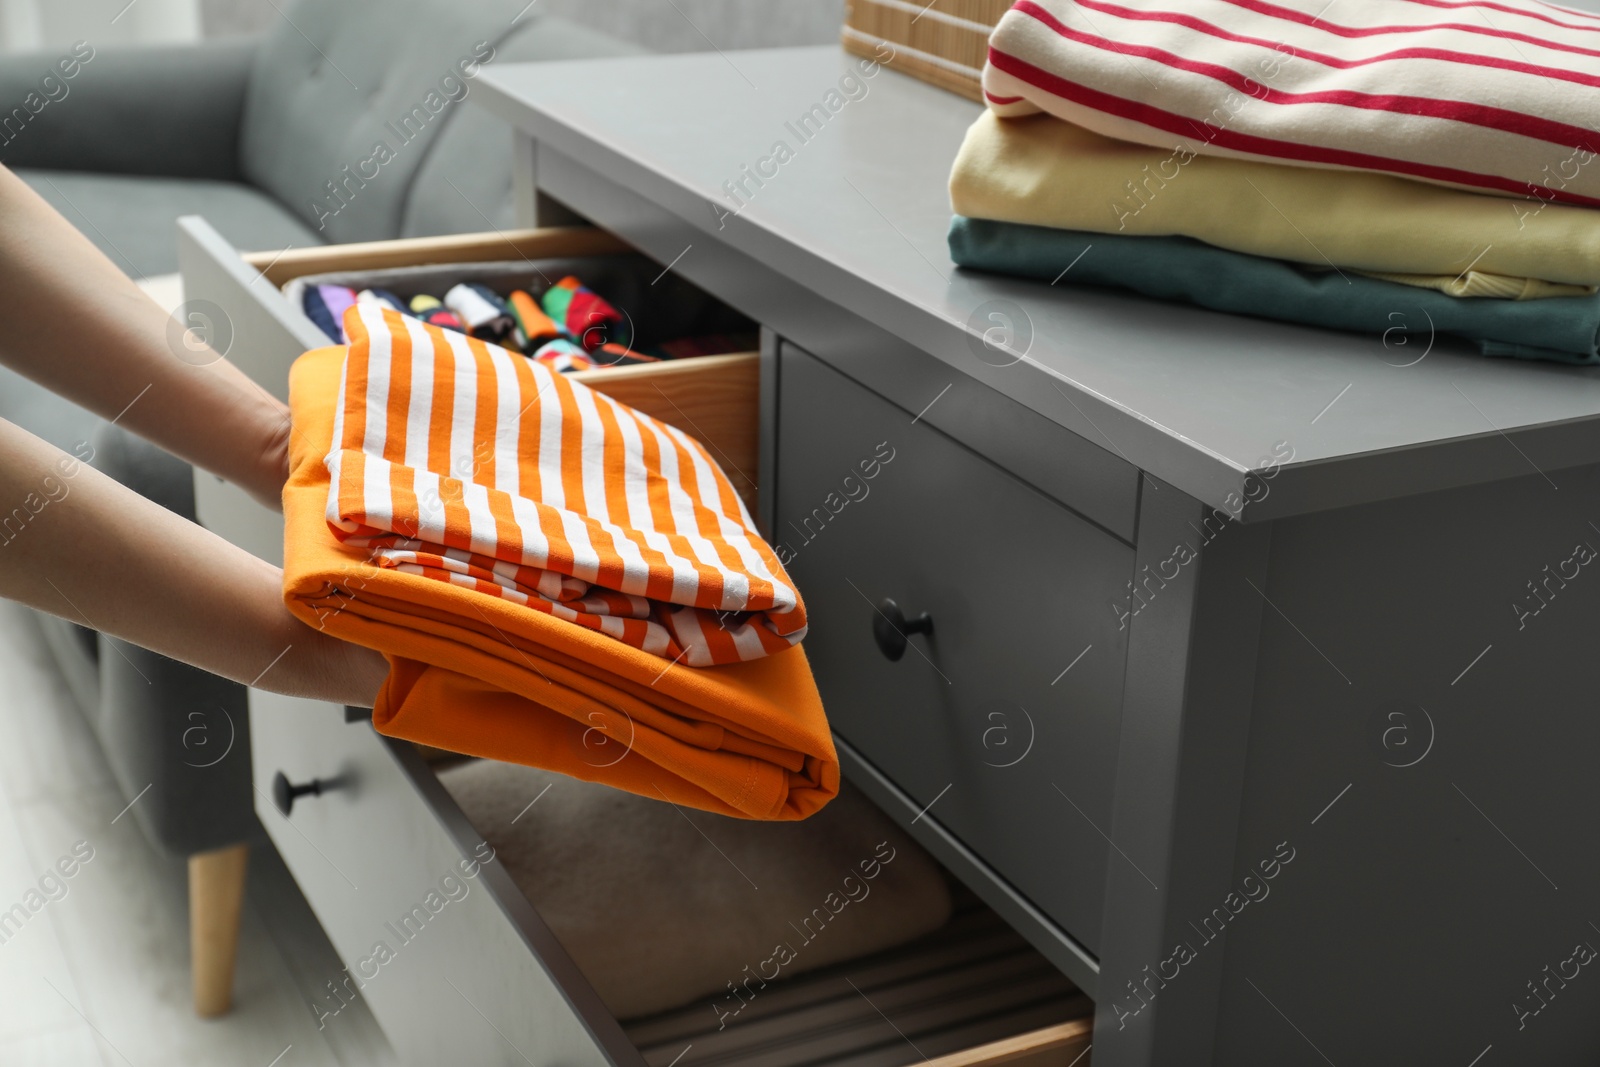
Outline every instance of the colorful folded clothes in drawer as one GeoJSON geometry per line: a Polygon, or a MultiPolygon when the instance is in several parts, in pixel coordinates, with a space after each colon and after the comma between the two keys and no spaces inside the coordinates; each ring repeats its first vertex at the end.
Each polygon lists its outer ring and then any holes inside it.
{"type": "Polygon", "coordinates": [[[951,171],[950,194],[955,215],[1127,236],[1186,236],[1233,251],[1339,269],[1455,277],[1469,271],[1511,279],[1511,291],[1521,291],[1524,278],[1583,287],[1600,285],[1600,211],[1509,200],[1376,174],[1319,171],[1119,142],[1048,116],[1007,119],[986,111],[970,128],[951,171]]]}
{"type": "Polygon", "coordinates": [[[630,317],[570,274],[551,284],[541,276],[528,282],[528,289],[543,289],[537,299],[526,289],[512,289],[504,296],[484,284],[469,281],[452,284],[441,298],[422,292],[405,299],[383,288],[358,291],[348,286],[328,283],[305,285],[300,294],[301,309],[334,343],[349,343],[342,324],[345,310],[357,303],[371,304],[525,354],[560,372],[641,365],[666,359],[749,350],[755,346],[754,336],[721,333],[659,341],[646,347],[635,347],[630,317]]]}
{"type": "Polygon", "coordinates": [[[990,106],[1008,117],[1042,111],[1119,140],[1206,155],[1262,159],[1299,167],[1375,172],[1540,200],[1600,207],[1600,132],[1600,16],[1533,0],[1503,0],[1481,4],[1442,0],[1340,0],[1191,0],[1136,4],[1111,0],[1019,0],[1002,18],[991,37],[983,84],[990,106]]]}
{"type": "Polygon", "coordinates": [[[960,266],[1053,281],[1068,263],[1073,283],[1121,288],[1164,299],[1182,301],[1217,310],[1364,333],[1384,339],[1396,353],[1395,361],[1422,354],[1434,332],[1470,338],[1484,354],[1580,363],[1600,363],[1600,295],[1532,300],[1464,299],[1426,288],[1234,252],[1184,237],[1131,237],[957,217],[953,220],[948,240],[952,259],[960,266]],[[1417,335],[1405,349],[1406,335],[1417,335]]]}
{"type": "Polygon", "coordinates": [[[350,345],[305,353],[290,373],[291,473],[286,492],[285,598],[292,612],[312,626],[387,654],[393,668],[374,709],[374,724],[386,733],[454,751],[536,766],[729,815],[766,819],[803,819],[837,793],[840,767],[804,652],[805,610],[791,582],[715,460],[692,438],[513,352],[369,303],[356,303],[343,319],[350,345]]]}

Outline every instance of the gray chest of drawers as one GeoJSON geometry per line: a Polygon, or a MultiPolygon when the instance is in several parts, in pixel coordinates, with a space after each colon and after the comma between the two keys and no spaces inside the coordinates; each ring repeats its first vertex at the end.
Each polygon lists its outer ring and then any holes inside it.
{"type": "Polygon", "coordinates": [[[1152,1064],[1581,1062],[1600,1054],[1600,981],[1570,975],[1575,944],[1596,941],[1600,796],[1594,785],[1600,581],[1582,573],[1600,538],[1600,380],[1592,370],[1479,359],[1448,343],[1336,335],[1077,289],[962,274],[946,256],[944,178],[973,106],[825,48],[503,68],[484,75],[484,103],[518,129],[519,201],[531,223],[578,212],[764,323],[762,517],[815,611],[810,651],[850,773],[1098,1000],[1093,1058],[1101,1067],[1152,1064]]]}
{"type": "MultiPolygon", "coordinates": [[[[946,256],[944,177],[973,106],[824,48],[497,68],[482,75],[477,98],[517,129],[518,203],[529,225],[585,217],[762,323],[759,468],[760,520],[805,593],[815,625],[807,643],[849,776],[1096,1000],[1095,1064],[1571,1064],[1600,1053],[1600,980],[1584,977],[1577,946],[1600,943],[1596,712],[1600,579],[1586,575],[1600,537],[1600,382],[1593,370],[1481,360],[1438,340],[1421,359],[1376,337],[1335,335],[1084,290],[962,274],[946,256]]],[[[324,707],[254,693],[252,730],[262,817],[323,921],[394,1040],[421,1062],[641,1063],[640,1057],[536,915],[494,867],[390,964],[369,965],[373,944],[426,883],[478,856],[477,837],[415,755],[324,707]],[[276,770],[335,779],[341,788],[282,819],[265,792],[276,770]]],[[[291,266],[374,266],[607,250],[611,237],[501,235],[255,257],[259,273],[200,224],[186,224],[181,246],[188,297],[220,303],[235,322],[235,360],[280,392],[289,360],[321,339],[272,285],[291,266]]],[[[201,520],[271,560],[282,548],[279,521],[204,476],[196,482],[201,520]]]]}

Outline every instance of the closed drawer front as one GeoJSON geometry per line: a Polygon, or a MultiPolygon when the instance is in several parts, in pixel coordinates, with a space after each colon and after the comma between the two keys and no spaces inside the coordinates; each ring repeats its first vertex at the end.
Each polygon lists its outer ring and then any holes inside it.
{"type": "Polygon", "coordinates": [[[1110,823],[1126,643],[1111,605],[1132,576],[1133,551],[1127,546],[792,345],[780,352],[775,542],[806,600],[811,627],[806,643],[834,729],[944,826],[1091,952],[1097,952],[1108,846],[1100,831],[1110,823]],[[912,630],[922,612],[931,619],[931,634],[911,633],[900,659],[890,660],[873,630],[891,616],[882,601],[892,599],[912,630]]]}

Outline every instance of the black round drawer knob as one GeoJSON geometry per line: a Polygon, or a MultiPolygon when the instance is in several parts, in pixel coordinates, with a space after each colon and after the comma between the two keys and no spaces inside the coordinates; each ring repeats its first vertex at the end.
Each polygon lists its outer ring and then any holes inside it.
{"type": "Polygon", "coordinates": [[[274,803],[280,813],[286,817],[290,815],[296,799],[305,795],[320,796],[328,783],[316,779],[304,784],[292,784],[281,770],[273,777],[272,792],[274,803]]]}
{"type": "Polygon", "coordinates": [[[933,630],[933,620],[927,611],[908,619],[894,599],[886,598],[877,603],[873,621],[873,633],[876,644],[884,656],[891,661],[900,661],[906,650],[909,636],[913,634],[931,634],[933,630]]]}

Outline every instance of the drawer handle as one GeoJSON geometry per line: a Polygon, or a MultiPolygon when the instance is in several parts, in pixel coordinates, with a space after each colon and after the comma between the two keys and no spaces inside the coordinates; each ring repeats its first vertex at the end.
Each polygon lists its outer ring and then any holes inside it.
{"type": "Polygon", "coordinates": [[[909,620],[894,599],[886,598],[877,603],[873,623],[873,635],[880,652],[891,661],[898,661],[904,656],[908,643],[908,637],[913,634],[932,634],[934,621],[926,611],[909,620]]]}
{"type": "Polygon", "coordinates": [[[305,795],[320,796],[325,788],[332,788],[334,783],[316,779],[304,784],[292,784],[284,772],[280,771],[273,777],[272,792],[274,804],[283,816],[288,817],[292,810],[296,799],[305,795]]]}

